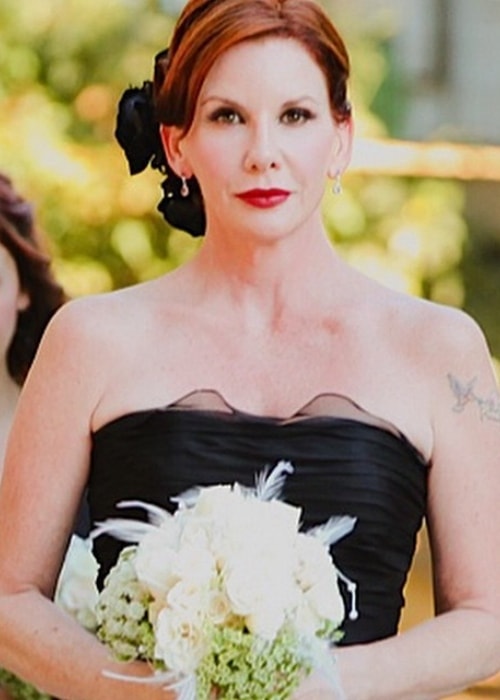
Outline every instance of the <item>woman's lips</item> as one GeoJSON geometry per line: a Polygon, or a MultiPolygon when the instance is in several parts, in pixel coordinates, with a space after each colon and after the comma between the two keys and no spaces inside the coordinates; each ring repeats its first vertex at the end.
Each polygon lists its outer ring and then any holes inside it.
{"type": "Polygon", "coordinates": [[[290,192],[285,190],[274,188],[268,189],[254,189],[239,193],[236,196],[248,204],[255,207],[262,208],[271,208],[279,205],[286,201],[290,195],[290,192]]]}

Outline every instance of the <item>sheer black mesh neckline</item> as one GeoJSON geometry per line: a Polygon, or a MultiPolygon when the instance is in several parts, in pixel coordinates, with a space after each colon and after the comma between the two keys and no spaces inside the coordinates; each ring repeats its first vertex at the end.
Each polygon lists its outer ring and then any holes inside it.
{"type": "Polygon", "coordinates": [[[257,423],[269,423],[278,426],[314,420],[329,420],[353,422],[366,425],[385,431],[403,442],[423,464],[430,467],[430,461],[399,428],[390,421],[379,417],[363,408],[351,398],[332,392],[321,393],[287,416],[260,414],[237,408],[224,398],[220,392],[214,389],[196,389],[169,403],[162,406],[134,410],[123,414],[105,423],[93,433],[97,435],[123,422],[153,413],[173,411],[183,411],[216,416],[223,418],[251,421],[257,423]]]}

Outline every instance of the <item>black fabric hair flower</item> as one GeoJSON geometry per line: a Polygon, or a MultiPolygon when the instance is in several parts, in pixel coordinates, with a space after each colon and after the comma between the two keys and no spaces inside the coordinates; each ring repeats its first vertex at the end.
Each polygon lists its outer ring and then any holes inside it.
{"type": "Polygon", "coordinates": [[[116,124],[115,137],[124,151],[128,162],[130,173],[134,175],[143,171],[150,163],[161,170],[162,146],[159,134],[159,129],[155,119],[152,98],[152,81],[145,81],[141,88],[133,87],[124,91],[119,103],[116,124]]]}
{"type": "Polygon", "coordinates": [[[194,177],[189,180],[189,193],[186,197],[181,194],[181,180],[168,164],[160,137],[159,124],[155,114],[152,81],[145,81],[141,87],[132,87],[125,90],[119,102],[116,121],[115,136],[125,154],[131,175],[142,172],[149,165],[167,176],[161,184],[164,195],[157,208],[171,226],[184,230],[196,237],[204,235],[206,222],[202,195],[198,183],[194,177]]]}

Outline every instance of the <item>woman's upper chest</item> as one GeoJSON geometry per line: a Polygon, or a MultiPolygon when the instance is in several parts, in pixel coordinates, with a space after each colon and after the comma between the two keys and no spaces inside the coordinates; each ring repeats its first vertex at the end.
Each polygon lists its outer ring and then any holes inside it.
{"type": "Polygon", "coordinates": [[[431,434],[429,403],[421,368],[404,350],[404,344],[394,337],[394,329],[359,317],[338,323],[324,319],[320,322],[304,322],[270,333],[246,333],[232,329],[224,319],[207,329],[206,324],[178,321],[166,330],[161,326],[147,336],[131,340],[137,347],[116,360],[112,369],[112,380],[94,417],[94,429],[127,412],[171,404],[191,392],[203,389],[215,390],[234,408],[256,415],[282,417],[291,416],[318,395],[328,393],[346,396],[369,412],[395,425],[427,456],[431,451],[431,434]]]}

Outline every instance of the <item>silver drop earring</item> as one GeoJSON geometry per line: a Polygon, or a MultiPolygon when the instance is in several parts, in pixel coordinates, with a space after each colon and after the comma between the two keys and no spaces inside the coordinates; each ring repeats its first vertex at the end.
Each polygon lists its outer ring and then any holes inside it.
{"type": "Polygon", "coordinates": [[[181,196],[185,198],[188,197],[190,192],[186,177],[185,176],[181,176],[182,185],[181,186],[180,192],[181,196]]]}
{"type": "Polygon", "coordinates": [[[337,173],[334,179],[334,181],[332,189],[333,194],[338,195],[340,195],[342,192],[341,173],[337,173]]]}

